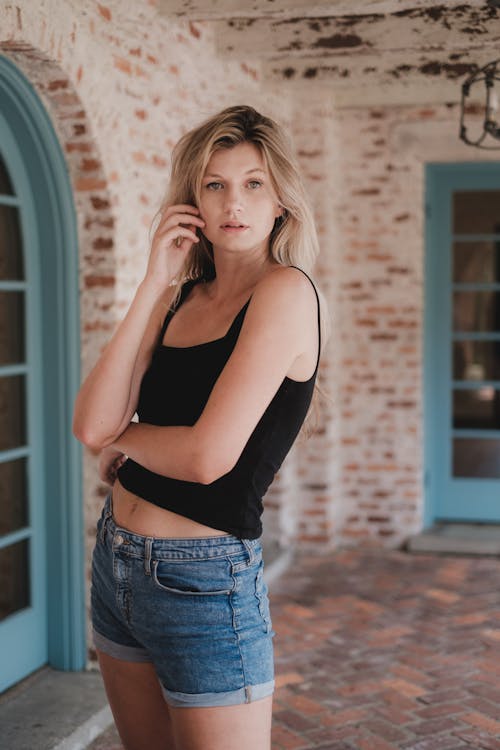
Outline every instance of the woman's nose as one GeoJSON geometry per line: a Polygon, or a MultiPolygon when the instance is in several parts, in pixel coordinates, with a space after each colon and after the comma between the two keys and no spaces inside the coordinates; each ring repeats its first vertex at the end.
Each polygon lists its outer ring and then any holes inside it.
{"type": "Polygon", "coordinates": [[[237,188],[232,188],[228,187],[224,192],[224,207],[226,211],[238,209],[242,207],[243,201],[241,193],[237,188]]]}

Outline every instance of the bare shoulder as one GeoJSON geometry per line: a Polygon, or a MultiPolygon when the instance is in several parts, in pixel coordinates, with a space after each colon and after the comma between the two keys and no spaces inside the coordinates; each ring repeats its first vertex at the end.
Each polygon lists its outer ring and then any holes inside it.
{"type": "Polygon", "coordinates": [[[318,343],[317,326],[318,305],[312,280],[299,269],[291,266],[283,266],[272,269],[260,280],[255,288],[244,324],[249,336],[255,335],[270,340],[274,353],[283,358],[292,355],[292,361],[286,373],[289,378],[299,381],[304,381],[311,377],[316,364],[318,343]]]}
{"type": "Polygon", "coordinates": [[[287,308],[291,311],[299,309],[301,313],[308,309],[316,309],[316,296],[312,281],[300,269],[290,266],[280,266],[270,271],[258,282],[253,295],[258,303],[287,308]]]}

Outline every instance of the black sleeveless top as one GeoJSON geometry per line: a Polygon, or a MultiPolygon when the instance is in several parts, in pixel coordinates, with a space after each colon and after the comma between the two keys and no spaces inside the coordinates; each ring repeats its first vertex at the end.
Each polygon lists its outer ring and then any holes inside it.
{"type": "MultiPolygon", "coordinates": [[[[128,458],[117,473],[120,482],[126,489],[151,503],[213,528],[228,532],[240,538],[255,539],[262,534],[261,514],[263,510],[262,499],[300,430],[311,401],[319,363],[320,339],[320,322],[319,299],[315,288],[318,306],[318,328],[319,340],[318,359],[314,373],[307,381],[300,382],[285,377],[247,442],[234,468],[210,484],[204,484],[174,479],[154,473],[128,458]]],[[[200,416],[216,381],[235,347],[250,298],[237,315],[225,337],[189,347],[172,347],[161,344],[169,322],[175,311],[168,312],[149,367],[142,378],[137,409],[139,421],[161,426],[192,426],[200,416]]],[[[183,285],[176,309],[181,305],[198,280],[190,280],[183,285]]]]}

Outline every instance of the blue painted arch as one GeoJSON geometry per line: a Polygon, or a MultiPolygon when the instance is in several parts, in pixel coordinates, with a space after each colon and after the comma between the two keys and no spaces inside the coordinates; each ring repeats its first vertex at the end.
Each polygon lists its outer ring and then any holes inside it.
{"type": "Polygon", "coordinates": [[[29,183],[22,187],[32,195],[32,231],[36,236],[41,255],[38,265],[40,305],[44,335],[40,350],[44,373],[41,412],[45,433],[43,461],[44,467],[39,480],[44,482],[47,565],[47,601],[48,663],[57,668],[73,670],[83,668],[86,662],[81,447],[73,437],[71,428],[73,404],[80,380],[80,332],[77,228],[72,188],[64,155],[50,118],[38,94],[21,70],[7,57],[0,55],[0,113],[22,152],[24,164],[29,168],[29,183]]]}

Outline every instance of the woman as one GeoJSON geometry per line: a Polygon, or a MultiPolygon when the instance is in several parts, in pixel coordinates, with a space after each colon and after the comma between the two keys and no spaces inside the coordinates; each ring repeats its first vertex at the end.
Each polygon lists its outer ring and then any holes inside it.
{"type": "Polygon", "coordinates": [[[270,747],[272,696],[274,686],[272,630],[266,586],[262,579],[261,500],[304,422],[315,386],[321,344],[319,298],[310,278],[299,267],[310,269],[318,249],[314,225],[290,146],[278,125],[246,105],[226,109],[183,136],[173,152],[171,183],[152,242],[147,269],[125,318],[79,391],[75,406],[74,433],[87,446],[101,451],[100,476],[113,485],[99,523],[93,560],[92,605],[95,644],[111,708],[125,749],[264,750],[270,747]],[[137,410],[139,422],[130,421],[137,410]]]}

